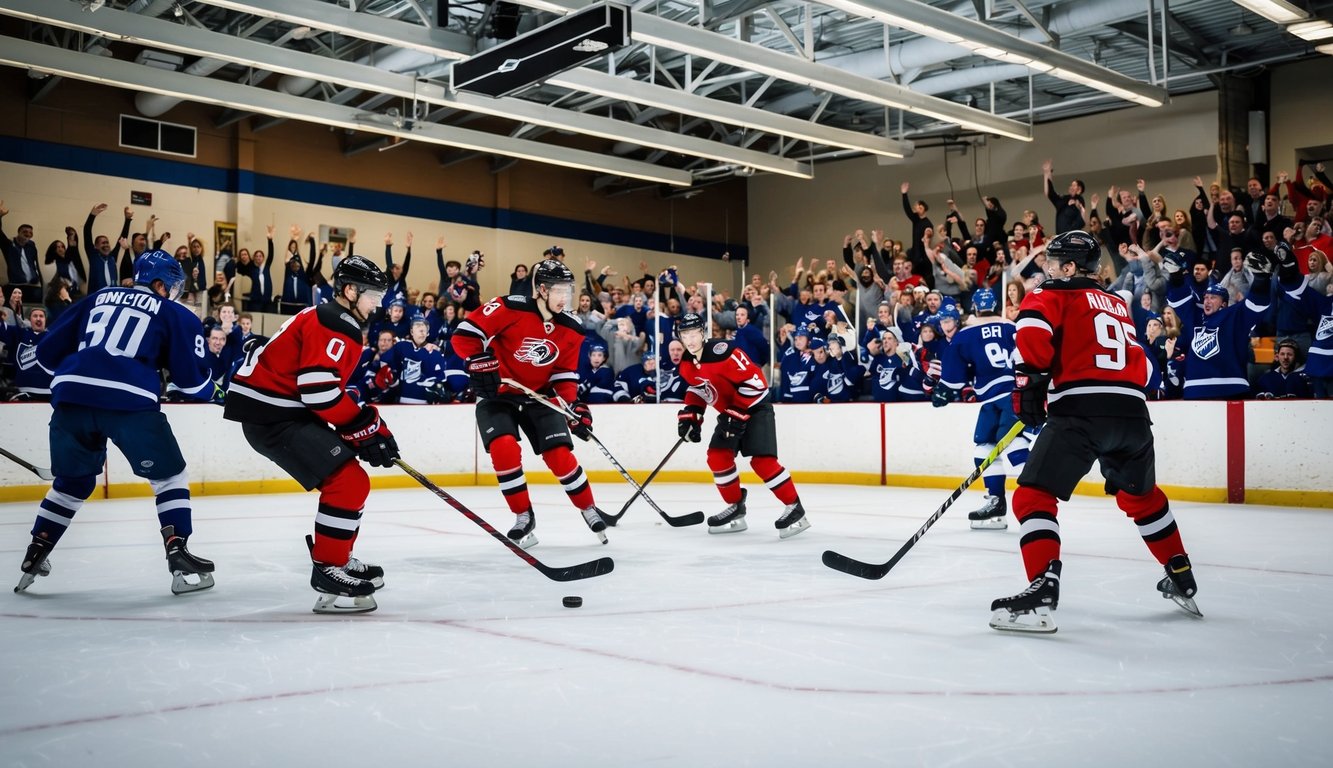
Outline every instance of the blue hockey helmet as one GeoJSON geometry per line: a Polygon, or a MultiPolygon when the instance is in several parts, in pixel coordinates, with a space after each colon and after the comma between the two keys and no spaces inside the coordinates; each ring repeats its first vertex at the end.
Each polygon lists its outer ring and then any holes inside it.
{"type": "Polygon", "coordinates": [[[817,336],[811,336],[809,340],[809,349],[812,350],[824,349],[827,347],[827,343],[824,338],[817,336]]]}
{"type": "Polygon", "coordinates": [[[134,264],[134,284],[151,288],[154,281],[161,281],[166,289],[167,297],[174,301],[181,295],[186,279],[183,269],[172,255],[162,250],[152,250],[145,252],[136,258],[134,264]]]}
{"type": "Polygon", "coordinates": [[[979,313],[984,312],[994,312],[997,306],[997,299],[995,294],[990,288],[980,288],[973,293],[972,298],[972,304],[975,311],[979,313]]]}
{"type": "Polygon", "coordinates": [[[1227,289],[1218,283],[1214,282],[1209,284],[1204,293],[1205,296],[1210,295],[1218,296],[1225,302],[1229,302],[1230,297],[1227,289]]]}

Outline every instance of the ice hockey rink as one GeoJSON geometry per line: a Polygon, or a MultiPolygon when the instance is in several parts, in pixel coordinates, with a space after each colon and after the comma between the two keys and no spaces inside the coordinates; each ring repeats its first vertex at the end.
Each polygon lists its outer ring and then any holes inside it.
{"type": "MultiPolygon", "coordinates": [[[[377,613],[355,616],[315,616],[304,535],[312,526],[315,495],[197,497],[192,550],[217,562],[216,589],[173,597],[150,499],[99,500],[86,506],[51,558],[55,571],[20,596],[5,589],[1,600],[0,762],[7,766],[355,765],[552,766],[1081,765],[1328,765],[1333,758],[1333,516],[1326,510],[1178,503],[1173,506],[1196,566],[1202,621],[1189,616],[1154,591],[1161,570],[1112,501],[1080,496],[1062,509],[1065,568],[1057,635],[1007,635],[987,628],[990,601],[1026,587],[1017,551],[1018,531],[971,532],[964,515],[982,496],[969,492],[881,582],[852,578],[820,564],[825,548],[875,562],[887,560],[947,496],[945,491],[809,485],[801,490],[814,525],[800,536],[780,542],[770,524],[780,507],[762,488],[752,489],[749,532],[711,537],[703,526],[671,529],[640,501],[600,547],[556,486],[533,486],[541,543],[531,553],[552,566],[612,556],[614,573],[580,582],[552,582],[426,490],[375,491],[369,501],[356,554],[388,570],[377,613]],[[563,608],[564,595],[582,595],[583,608],[563,608]]],[[[0,504],[0,570],[15,583],[35,504],[0,504]]],[[[710,485],[652,485],[649,493],[673,515],[719,506],[710,485]]],[[[453,488],[458,499],[499,527],[511,520],[496,488],[453,488]]],[[[616,510],[628,496],[623,486],[598,484],[601,506],[616,510]]]]}

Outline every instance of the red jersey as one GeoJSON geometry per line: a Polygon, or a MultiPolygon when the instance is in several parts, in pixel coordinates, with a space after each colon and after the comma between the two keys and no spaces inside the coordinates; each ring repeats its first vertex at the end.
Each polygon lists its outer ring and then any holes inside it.
{"type": "Polygon", "coordinates": [[[362,407],[345,393],[344,388],[356,369],[362,352],[361,326],[347,309],[335,302],[307,308],[287,320],[266,344],[251,351],[232,380],[226,399],[224,418],[248,423],[272,423],[315,416],[336,427],[345,426],[357,416],[362,407]]]}
{"type": "MultiPolygon", "coordinates": [[[[498,360],[501,377],[515,380],[535,391],[541,391],[549,386],[559,397],[571,403],[577,399],[578,367],[581,347],[585,338],[582,323],[566,311],[545,322],[534,300],[516,295],[495,298],[467,316],[456,328],[450,342],[455,353],[464,359],[489,349],[498,360]]],[[[523,394],[502,384],[500,393],[523,394]]]]}
{"type": "Polygon", "coordinates": [[[1151,370],[1145,351],[1138,342],[1129,308],[1122,298],[1104,290],[1090,278],[1078,277],[1067,280],[1049,280],[1026,295],[1021,305],[1016,330],[1017,357],[1015,361],[1052,374],[1052,385],[1047,395],[1050,413],[1064,415],[1123,415],[1134,406],[1127,398],[1142,402],[1151,370]]]}
{"type": "Polygon", "coordinates": [[[696,359],[687,351],[679,365],[679,374],[689,386],[685,399],[685,404],[699,406],[710,405],[720,412],[728,410],[744,412],[767,397],[769,389],[761,369],[733,342],[721,339],[706,340],[701,358],[696,359]]]}

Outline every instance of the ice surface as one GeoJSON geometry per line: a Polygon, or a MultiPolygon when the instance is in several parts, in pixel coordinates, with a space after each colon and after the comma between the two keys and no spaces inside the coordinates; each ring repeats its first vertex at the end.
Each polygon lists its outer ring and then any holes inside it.
{"type": "MultiPolygon", "coordinates": [[[[862,581],[821,566],[825,548],[873,561],[886,560],[948,494],[943,491],[807,485],[801,489],[813,528],[782,542],[771,525],[782,506],[761,488],[751,488],[748,533],[709,536],[704,526],[673,530],[639,501],[601,547],[557,486],[533,486],[541,544],[530,552],[551,566],[614,556],[613,574],[566,585],[550,581],[425,490],[372,492],[355,554],[387,569],[377,613],[348,617],[315,616],[304,535],[313,527],[315,494],[197,498],[191,550],[218,563],[215,590],[173,597],[150,499],[99,501],[86,505],[52,556],[53,572],[21,595],[11,594],[36,505],[0,504],[0,570],[10,577],[0,598],[0,765],[59,766],[609,766],[1036,765],[1327,765],[1333,762],[1333,517],[1328,511],[1174,503],[1173,508],[1196,567],[1203,620],[1193,619],[1154,591],[1161,570],[1111,499],[1078,498],[1061,509],[1064,569],[1057,635],[1017,637],[988,629],[989,601],[1024,588],[1016,531],[971,531],[964,513],[981,503],[981,492],[967,494],[883,581],[862,581]],[[562,608],[563,595],[582,595],[583,608],[562,608]]],[[[711,485],[652,485],[649,493],[670,513],[722,507],[711,485]]],[[[495,487],[450,490],[503,531],[511,519],[495,487]]],[[[631,493],[625,485],[602,483],[594,487],[604,508],[615,511],[631,493]]]]}

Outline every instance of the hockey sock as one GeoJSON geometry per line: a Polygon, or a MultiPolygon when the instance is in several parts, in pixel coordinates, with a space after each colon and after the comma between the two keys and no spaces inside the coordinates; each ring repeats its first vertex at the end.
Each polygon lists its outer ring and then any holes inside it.
{"type": "Polygon", "coordinates": [[[1003,461],[1008,464],[1008,474],[1016,477],[1021,473],[1029,456],[1032,439],[1030,431],[1023,431],[1009,444],[1002,456],[1003,461]]]}
{"type": "Polygon", "coordinates": [[[342,566],[348,562],[354,541],[357,535],[363,507],[369,492],[369,478],[359,461],[349,461],[324,480],[319,486],[320,496],[315,522],[314,546],[312,552],[312,559],[319,563],[342,566]]]}
{"type": "Polygon", "coordinates": [[[595,504],[595,500],[586,476],[570,448],[563,446],[556,446],[543,453],[542,458],[554,474],[577,509],[584,509],[595,504]]]}
{"type": "Polygon", "coordinates": [[[516,438],[510,435],[504,435],[494,440],[490,446],[490,457],[497,476],[499,486],[507,504],[513,513],[520,514],[531,509],[531,503],[521,461],[521,451],[516,438]]]}
{"type": "Polygon", "coordinates": [[[775,456],[756,456],[751,458],[751,467],[769,489],[783,504],[788,505],[796,503],[798,499],[798,494],[787,470],[780,464],[775,456]]]}
{"type": "MultiPolygon", "coordinates": [[[[992,496],[1003,498],[1005,494],[1005,469],[1002,461],[998,460],[991,463],[983,472],[983,482],[988,494],[992,496]]],[[[979,467],[994,448],[994,443],[984,443],[975,445],[974,458],[974,465],[979,467]]]]}
{"type": "Polygon", "coordinates": [[[709,448],[707,452],[707,462],[714,475],[714,481],[723,500],[729,504],[734,504],[740,501],[742,497],[739,481],[739,474],[735,461],[735,453],[724,449],[709,448]]]}
{"type": "Polygon", "coordinates": [[[1020,485],[1013,495],[1012,504],[1014,515],[1020,523],[1020,547],[1027,577],[1031,581],[1044,572],[1050,560],[1060,559],[1060,544],[1059,527],[1056,517],[1058,500],[1046,490],[1034,486],[1020,485]]]}
{"type": "Polygon", "coordinates": [[[50,489],[41,503],[31,533],[33,537],[48,541],[53,545],[58,542],[77,512],[96,487],[96,476],[88,476],[72,478],[58,476],[54,480],[50,489]]]}
{"type": "Polygon", "coordinates": [[[192,533],[192,521],[190,495],[187,474],[183,471],[175,475],[162,479],[149,479],[150,486],[154,489],[157,513],[160,527],[174,526],[175,534],[187,539],[192,533]]]}
{"type": "Polygon", "coordinates": [[[1139,497],[1123,491],[1116,492],[1117,505],[1137,524],[1139,532],[1150,551],[1161,564],[1165,565],[1173,555],[1185,553],[1185,549],[1173,516],[1170,511],[1168,499],[1157,485],[1150,492],[1139,497]]]}

